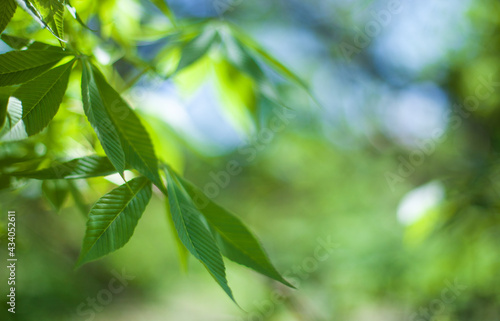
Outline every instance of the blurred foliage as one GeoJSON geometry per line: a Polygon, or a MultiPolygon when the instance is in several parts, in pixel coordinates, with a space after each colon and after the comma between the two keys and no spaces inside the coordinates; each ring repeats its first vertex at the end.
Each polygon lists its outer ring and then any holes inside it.
{"type": "MultiPolygon", "coordinates": [[[[159,159],[203,188],[218,190],[216,201],[238,212],[262,240],[278,269],[299,290],[287,289],[271,281],[254,282],[258,276],[228,261],[228,278],[243,312],[226,299],[200,265],[188,263],[189,274],[186,278],[178,265],[176,242],[157,189],[128,245],[105,259],[73,270],[85,229],[86,213],[101,196],[123,182],[118,176],[47,183],[4,174],[48,167],[54,160],[62,161],[104,151],[84,116],[80,92],[81,65],[75,65],[62,105],[50,125],[38,134],[18,142],[0,143],[0,210],[17,210],[18,320],[86,320],[77,309],[102,291],[123,267],[134,279],[106,305],[97,306],[93,320],[492,320],[500,319],[499,270],[499,140],[499,52],[500,6],[496,0],[453,2],[355,1],[167,1],[71,1],[82,23],[64,14],[64,35],[58,30],[56,17],[48,24],[55,36],[19,7],[2,36],[8,52],[9,35],[69,48],[92,57],[114,88],[133,106],[150,135],[159,159]],[[336,245],[323,261],[315,257],[316,250],[327,239],[336,245]],[[222,175],[234,161],[241,166],[241,174],[222,175]],[[280,130],[272,130],[277,118],[284,122],[280,130]],[[278,293],[283,297],[274,304],[271,298],[278,293]]],[[[0,257],[6,257],[6,218],[2,215],[0,257]]],[[[0,117],[10,92],[1,90],[0,117]]]]}

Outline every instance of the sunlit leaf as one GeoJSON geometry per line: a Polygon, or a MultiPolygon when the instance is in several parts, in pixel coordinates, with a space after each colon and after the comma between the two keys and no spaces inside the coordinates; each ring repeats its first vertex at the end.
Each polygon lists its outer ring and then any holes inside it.
{"type": "Polygon", "coordinates": [[[139,177],[129,181],[128,185],[124,184],[108,193],[98,200],[89,213],[89,217],[80,255],[76,266],[78,266],[106,255],[122,247],[128,242],[152,195],[151,183],[147,178],[139,177]]]}
{"type": "Polygon", "coordinates": [[[68,54],[60,49],[53,49],[56,47],[53,47],[49,50],[44,50],[32,49],[20,51],[12,51],[0,55],[0,86],[6,86],[23,83],[39,76],[49,69],[68,54]]]}
{"type": "Polygon", "coordinates": [[[70,62],[55,68],[47,72],[41,77],[36,78],[24,84],[14,92],[10,100],[16,99],[21,102],[22,110],[22,117],[15,122],[9,124],[9,131],[3,132],[0,136],[2,136],[2,140],[16,140],[39,133],[43,129],[44,129],[56,114],[61,103],[67,87],[69,78],[74,61],[70,62]]]}

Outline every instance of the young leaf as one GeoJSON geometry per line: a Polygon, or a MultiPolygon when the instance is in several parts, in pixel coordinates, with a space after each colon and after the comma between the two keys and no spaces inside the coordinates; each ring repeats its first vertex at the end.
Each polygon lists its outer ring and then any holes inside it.
{"type": "Polygon", "coordinates": [[[96,82],[92,68],[88,61],[82,60],[82,78],[81,82],[82,98],[85,113],[99,140],[106,154],[113,165],[121,175],[125,169],[125,155],[121,140],[115,125],[110,117],[108,112],[111,108],[110,104],[114,104],[115,101],[104,100],[103,94],[96,82]]]}
{"type": "Polygon", "coordinates": [[[189,182],[178,176],[176,176],[188,194],[195,202],[199,206],[199,210],[205,218],[216,234],[216,240],[223,255],[235,262],[246,266],[258,272],[282,283],[288,286],[293,287],[290,283],[285,280],[274,267],[258,241],[255,237],[241,221],[241,220],[222,207],[213,202],[199,189],[189,182]]]}
{"type": "Polygon", "coordinates": [[[12,96],[19,100],[22,105],[22,116],[14,123],[10,123],[10,130],[2,135],[4,140],[15,140],[24,138],[26,135],[31,136],[38,133],[48,125],[57,112],[66,90],[69,78],[74,61],[75,60],[55,68],[45,73],[43,77],[36,78],[24,84],[15,91],[12,96]]]}
{"type": "Polygon", "coordinates": [[[152,195],[151,183],[146,177],[139,177],[129,181],[128,186],[124,184],[105,195],[93,206],[90,212],[82,248],[77,264],[79,266],[90,261],[95,260],[116,250],[124,246],[130,238],[152,195]]]}
{"type": "Polygon", "coordinates": [[[177,185],[169,169],[165,169],[167,181],[168,198],[173,221],[179,237],[182,242],[189,252],[202,263],[213,277],[234,302],[234,298],[232,292],[228,285],[225,273],[225,266],[220,252],[212,236],[207,228],[201,220],[201,215],[192,201],[177,185]]]}
{"type": "Polygon", "coordinates": [[[57,164],[51,167],[35,171],[28,171],[12,173],[10,174],[11,176],[38,179],[42,180],[59,179],[77,179],[95,177],[110,175],[116,172],[116,170],[107,157],[97,156],[93,155],[75,159],[67,162],[57,164]]]}
{"type": "Polygon", "coordinates": [[[17,7],[15,0],[2,0],[0,4],[0,33],[2,33],[10,21],[14,14],[17,7]]]}
{"type": "Polygon", "coordinates": [[[96,67],[92,66],[92,73],[94,78],[96,88],[98,89],[99,97],[102,101],[105,109],[113,127],[119,135],[125,156],[125,160],[132,167],[148,178],[161,189],[165,189],[158,173],[158,161],[149,135],[135,113],[121,97],[106,81],[104,77],[96,67]]]}
{"type": "Polygon", "coordinates": [[[39,76],[48,70],[68,54],[59,49],[41,50],[30,50],[16,51],[8,52],[0,55],[0,86],[6,86],[24,83],[34,78],[39,76]]]}

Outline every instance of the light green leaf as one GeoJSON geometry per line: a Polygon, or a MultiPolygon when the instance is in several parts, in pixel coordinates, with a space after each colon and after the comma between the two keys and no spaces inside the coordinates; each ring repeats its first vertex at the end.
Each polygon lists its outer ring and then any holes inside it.
{"type": "Polygon", "coordinates": [[[82,60],[82,79],[81,83],[82,95],[82,99],[85,113],[99,140],[106,154],[113,165],[121,175],[125,169],[125,154],[118,131],[109,114],[110,106],[116,102],[113,100],[104,100],[102,89],[98,87],[91,64],[86,60],[82,60]]]}
{"type": "Polygon", "coordinates": [[[0,4],[0,33],[2,33],[10,21],[14,14],[17,7],[15,0],[2,0],[0,4]]]}
{"type": "MultiPolygon", "coordinates": [[[[65,93],[74,60],[55,68],[45,73],[43,77],[36,78],[24,84],[15,91],[9,100],[17,99],[21,103],[22,109],[22,116],[15,122],[11,122],[8,127],[8,131],[1,131],[0,136],[5,141],[23,139],[27,136],[31,136],[38,133],[48,125],[57,112],[65,93]]],[[[18,103],[14,105],[18,108],[18,103]]]]}
{"type": "Polygon", "coordinates": [[[223,255],[235,262],[246,266],[258,272],[282,283],[288,286],[293,287],[289,282],[287,282],[273,266],[264,250],[256,238],[241,221],[240,219],[205,196],[202,191],[189,182],[178,176],[176,176],[190,197],[195,200],[199,210],[203,215],[215,233],[217,243],[223,255]]]}
{"type": "Polygon", "coordinates": [[[158,173],[158,161],[149,135],[136,114],[113,88],[108,84],[100,71],[94,66],[92,66],[92,71],[99,94],[114,129],[119,135],[125,156],[125,160],[132,167],[148,178],[161,189],[165,189],[158,173]]]}
{"type": "Polygon", "coordinates": [[[0,86],[7,86],[24,83],[34,78],[39,76],[48,70],[68,54],[60,49],[40,50],[30,49],[28,50],[8,52],[0,55],[0,86]]]}
{"type": "Polygon", "coordinates": [[[116,172],[115,168],[107,157],[93,155],[85,157],[74,159],[70,161],[56,164],[48,168],[34,171],[28,171],[12,173],[10,174],[11,176],[38,179],[42,180],[61,179],[77,179],[95,177],[110,175],[116,172]]]}
{"type": "Polygon", "coordinates": [[[81,252],[76,266],[78,266],[106,255],[122,247],[128,242],[152,195],[151,183],[147,178],[139,177],[129,181],[128,186],[124,184],[105,195],[93,206],[90,212],[81,252]]]}
{"type": "Polygon", "coordinates": [[[189,252],[202,263],[213,277],[234,302],[234,298],[232,292],[228,285],[225,273],[225,266],[220,252],[211,234],[202,221],[201,214],[187,194],[178,187],[169,169],[165,170],[167,180],[168,198],[173,221],[179,237],[182,242],[189,252]]]}

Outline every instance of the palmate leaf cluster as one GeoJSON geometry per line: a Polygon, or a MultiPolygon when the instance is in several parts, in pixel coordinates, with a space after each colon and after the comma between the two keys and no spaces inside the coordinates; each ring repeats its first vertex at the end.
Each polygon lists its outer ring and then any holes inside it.
{"type": "MultiPolygon", "coordinates": [[[[62,162],[52,159],[52,165],[37,159],[10,159],[1,162],[1,188],[15,188],[11,181],[32,179],[43,180],[42,188],[46,198],[56,206],[60,206],[68,189],[80,206],[79,193],[72,180],[100,177],[119,173],[125,182],[101,197],[90,209],[84,238],[77,266],[100,258],[124,246],[130,239],[155,190],[167,199],[167,212],[177,234],[181,252],[189,252],[204,265],[210,274],[230,297],[234,299],[227,281],[223,256],[291,287],[274,267],[257,239],[238,217],[212,201],[199,189],[178,174],[158,155],[148,130],[149,126],[122,96],[116,86],[107,80],[114,70],[95,57],[93,45],[99,46],[106,32],[105,28],[93,31],[84,21],[102,8],[87,9],[87,17],[83,20],[68,0],[7,0],[0,3],[0,30],[3,42],[13,49],[0,55],[0,144],[6,146],[11,142],[28,141],[33,136],[50,129],[51,122],[68,98],[68,88],[79,82],[82,113],[92,129],[102,152],[62,162]],[[16,34],[18,30],[9,28],[9,23],[19,9],[26,13],[44,29],[51,33],[57,44],[26,38],[16,34]],[[135,172],[137,177],[126,181],[124,174],[126,170],[135,172]]],[[[245,113],[253,114],[252,101],[259,95],[278,105],[282,105],[274,83],[267,76],[264,66],[301,87],[306,87],[299,78],[247,36],[232,25],[218,21],[205,21],[184,24],[176,19],[165,1],[153,1],[174,27],[165,29],[161,36],[167,43],[150,61],[139,58],[130,50],[130,44],[118,35],[113,39],[127,61],[142,71],[139,76],[150,71],[166,79],[175,75],[206,58],[210,52],[216,51],[222,71],[240,75],[236,79],[243,79],[247,99],[242,104],[245,113]],[[175,62],[164,68],[172,57],[175,62]]],[[[235,80],[219,73],[219,82],[226,83],[235,80]]],[[[122,88],[131,87],[137,78],[130,83],[122,88]]]]}

